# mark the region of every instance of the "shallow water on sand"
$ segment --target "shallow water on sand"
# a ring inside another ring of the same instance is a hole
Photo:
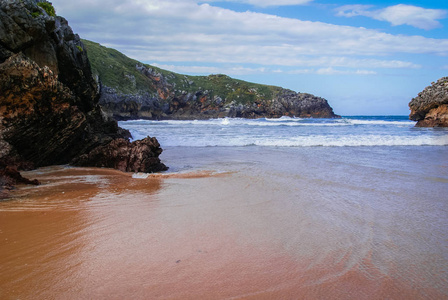
[[[448,161],[447,148],[443,146],[423,147],[340,147],[280,148],[256,147],[168,147],[161,157],[171,168],[170,175],[155,175],[144,179],[111,170],[58,167],[45,168],[24,174],[44,182],[40,187],[22,187],[14,192],[14,199],[0,203],[0,299],[278,299],[448,299]]]

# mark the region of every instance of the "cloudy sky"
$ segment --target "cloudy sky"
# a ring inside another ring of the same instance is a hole
[[[223,73],[233,77],[253,82],[282,86],[296,91],[310,93],[326,98],[337,114],[348,115],[409,114],[408,102],[433,81],[448,74],[448,1],[442,0],[231,0],[51,0],[58,14],[67,18],[73,30],[82,37],[116,49],[137,60],[183,74],[202,75]]]

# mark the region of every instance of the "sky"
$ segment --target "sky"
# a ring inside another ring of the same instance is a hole
[[[284,87],[299,92],[310,93],[326,99],[338,115],[409,115],[408,102],[433,81],[448,75],[448,0],[223,0],[52,0],[57,14],[66,18],[74,31],[84,38],[118,50],[130,57],[139,61],[182,74],[197,75],[224,74],[247,81]]]

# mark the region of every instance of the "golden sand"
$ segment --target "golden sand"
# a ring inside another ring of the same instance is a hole
[[[443,299],[443,295],[429,285],[419,284],[425,280],[416,268],[405,277],[392,261],[387,269],[375,262],[371,249],[367,246],[357,247],[351,234],[334,237],[323,224],[316,224],[306,217],[306,211],[292,210],[279,199],[288,196],[269,185],[265,179],[245,177],[235,173],[218,174],[211,172],[159,175],[152,175],[145,179],[132,178],[132,174],[106,169],[51,167],[26,174],[44,183],[38,187],[22,187],[15,191],[13,199],[0,203],[0,299],[7,299]]]

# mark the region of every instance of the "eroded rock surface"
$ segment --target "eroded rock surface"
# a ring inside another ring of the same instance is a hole
[[[423,127],[448,127],[448,77],[442,77],[437,82],[433,82],[431,86],[426,87],[417,97],[413,98],[409,104],[411,110],[410,117],[411,120],[417,121],[416,126]]]
[[[127,140],[123,139],[116,139],[105,145],[98,147],[86,154],[80,156],[75,159],[73,163],[79,166],[91,166],[112,168],[127,172],[144,172],[146,173],[164,171],[168,168],[158,160],[158,157],[162,151],[158,142],[157,139],[148,137],[144,139],[135,141],[131,143]]]

